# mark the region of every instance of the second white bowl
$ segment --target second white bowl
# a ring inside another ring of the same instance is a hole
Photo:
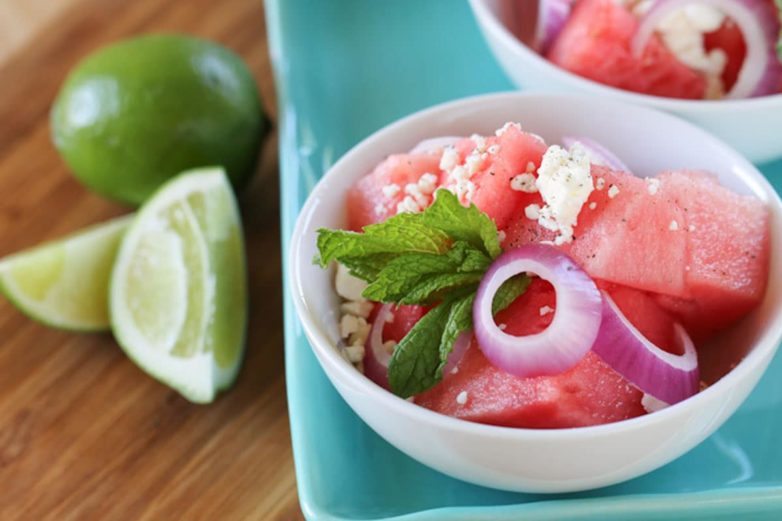
[[[514,8],[517,0],[469,0],[476,20],[495,57],[511,80],[521,88],[539,91],[595,95],[643,105],[667,111],[680,116],[704,128],[729,143],[756,164],[782,157],[782,140],[779,129],[782,124],[782,94],[778,94],[742,100],[683,100],[640,94],[607,86],[571,73],[553,64],[522,42],[515,33],[524,31],[519,28],[519,15]],[[530,3],[534,0],[521,0]]]

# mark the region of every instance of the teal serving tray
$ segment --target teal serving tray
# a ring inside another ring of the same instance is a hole
[[[583,519],[606,520],[782,520],[782,358],[778,357],[748,401],[718,432],[680,459],[651,474],[611,487],[578,494],[550,495],[510,493],[478,487],[448,477],[417,463],[381,439],[350,410],[325,377],[309,347],[286,291],[285,308],[286,369],[292,437],[301,507],[309,520],[383,519],[406,520],[568,520]],[[279,98],[283,255],[287,255],[288,243],[298,212],[314,184],[342,154],[372,132],[401,117],[428,106],[461,97],[512,88],[481,39],[466,2],[450,0],[266,0],[267,20]],[[782,186],[782,162],[762,167],[779,191]]]

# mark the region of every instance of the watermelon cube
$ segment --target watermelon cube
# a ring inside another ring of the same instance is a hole
[[[346,207],[348,215],[348,229],[358,231],[366,225],[381,222],[397,213],[397,205],[403,201],[407,195],[404,191],[408,184],[417,184],[422,177],[428,173],[439,177],[439,168],[440,154],[398,154],[390,156],[382,162],[369,174],[361,178],[348,190]]]
[[[688,252],[685,271],[689,297],[677,299],[661,298],[660,303],[678,316],[685,326],[702,338],[720,329],[726,328],[757,306],[763,298],[768,279],[770,247],[769,217],[767,209],[763,202],[752,196],[739,195],[720,185],[712,175],[700,172],[678,171],[660,174],[660,193],[673,200],[683,210],[682,233],[688,240]]]

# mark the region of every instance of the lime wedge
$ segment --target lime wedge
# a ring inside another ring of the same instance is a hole
[[[0,261],[0,291],[24,313],[30,317],[52,327],[80,331],[94,331],[107,330],[110,325],[107,300],[110,275],[119,244],[132,216],[126,216],[87,229],[71,236],[6,257]]]
[[[111,278],[110,301],[111,322],[114,335],[124,350],[144,371],[173,388],[193,402],[204,403],[212,401],[218,391],[229,387],[235,379],[242,360],[247,314],[246,266],[240,218],[232,190],[224,171],[218,167],[185,172],[166,184],[145,203],[123,238]]]

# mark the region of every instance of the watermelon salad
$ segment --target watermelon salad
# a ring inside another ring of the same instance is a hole
[[[688,99],[737,99],[782,93],[782,46],[780,38],[780,10],[782,3],[778,0],[539,0],[533,46],[551,62],[572,73],[613,87],[650,95]]]
[[[490,136],[450,137],[425,141],[410,152],[391,155],[351,186],[346,197],[348,230],[318,230],[319,264],[339,262],[334,287],[341,298],[340,353],[378,385],[425,408],[460,419],[507,427],[566,428],[603,424],[636,417],[684,400],[703,389],[698,356],[710,348],[710,341],[757,308],[764,296],[770,264],[769,213],[761,200],[729,191],[709,172],[690,170],[665,171],[646,178],[636,176],[609,150],[589,138],[562,136],[560,147],[510,122]]]

